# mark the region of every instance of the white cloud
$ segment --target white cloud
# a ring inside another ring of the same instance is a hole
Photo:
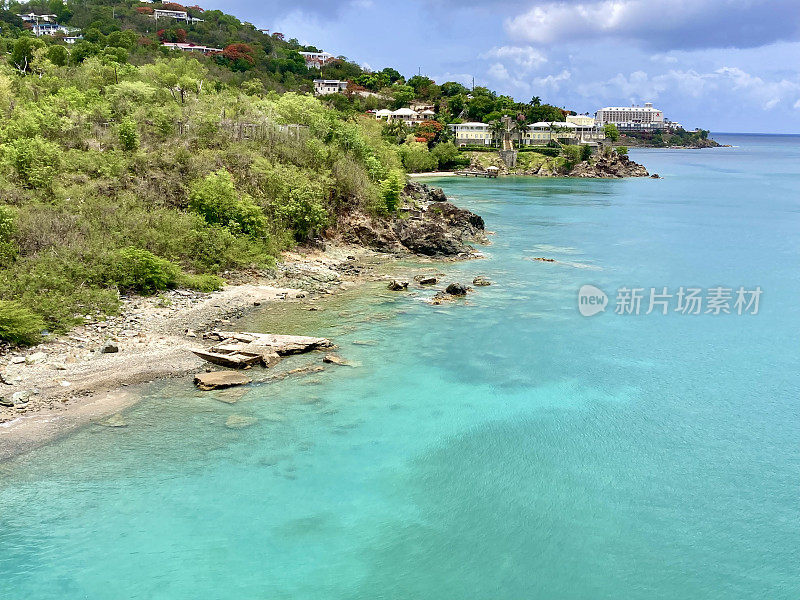
[[[615,104],[655,101],[662,97],[699,99],[716,97],[735,98],[739,105],[753,105],[767,111],[794,100],[800,93],[800,80],[783,79],[768,81],[736,67],[723,67],[710,72],[703,73],[695,70],[673,70],[652,76],[642,71],[635,71],[625,75],[620,73],[606,81],[583,82],[575,87],[575,92],[582,97]]]
[[[797,39],[800,35],[800,14],[797,10],[796,0],[771,0],[769,8],[752,0],[585,0],[574,3],[561,0],[550,0],[537,4],[525,12],[506,20],[505,28],[513,39],[544,45],[598,38],[614,38],[622,40],[636,40],[650,46],[669,48],[756,47],[780,40]]]
[[[488,71],[488,75],[494,79],[506,81],[511,79],[510,75],[508,71],[504,65],[500,63],[494,63],[489,67]]]
[[[502,46],[493,48],[487,52],[480,55],[480,58],[497,60],[504,63],[509,61],[526,71],[534,70],[547,62],[547,57],[540,51],[530,46]]]

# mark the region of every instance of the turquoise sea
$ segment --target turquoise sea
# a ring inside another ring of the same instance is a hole
[[[457,202],[483,215],[494,236],[485,259],[441,266],[447,281],[468,281],[482,273],[496,283],[471,294],[466,303],[432,307],[420,301],[425,294],[392,294],[379,286],[286,321],[292,332],[330,335],[358,368],[336,368],[295,380],[256,385],[242,398],[197,394],[186,379],[142,388],[143,401],[124,413],[128,428],[94,426],[0,466],[0,597],[4,600],[388,599],[483,600],[556,599],[797,599],[800,595],[800,274],[800,137],[717,135],[734,148],[697,151],[632,151],[632,155],[663,180],[437,180]],[[758,314],[680,314],[646,313],[650,288],[681,288],[762,288]],[[587,319],[578,312],[578,289],[589,283],[610,295],[608,310]],[[641,315],[613,313],[618,289],[645,288]],[[269,329],[282,319],[280,310],[270,307],[245,325]],[[259,419],[247,429],[225,428],[231,414]]]

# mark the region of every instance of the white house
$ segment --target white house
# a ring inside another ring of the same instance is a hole
[[[577,124],[569,121],[563,122],[558,121],[552,122],[539,122],[529,125],[526,132],[521,135],[521,145],[546,145],[550,142],[555,140],[563,143],[596,145],[606,138],[603,129],[594,124]]]
[[[204,54],[215,53],[219,53],[223,52],[223,49],[204,46],[191,43],[173,43],[165,42],[160,45],[167,48],[185,51],[186,52],[199,52]]]
[[[196,18],[189,16],[186,11],[155,9],[153,15],[153,16],[156,21],[160,18],[171,18],[179,21],[183,21],[189,23],[205,22],[203,19]]]
[[[348,81],[334,80],[314,79],[314,95],[319,96],[339,93],[347,91]]]
[[[320,68],[335,58],[334,55],[327,52],[308,52],[304,51],[299,53],[304,59],[307,68]]]
[[[601,109],[596,112],[596,120],[601,126],[610,123],[615,125],[621,130],[645,130],[662,129],[664,126],[664,113],[659,109],[653,107],[652,103],[647,102],[643,107],[636,106],[626,107],[606,107]]]

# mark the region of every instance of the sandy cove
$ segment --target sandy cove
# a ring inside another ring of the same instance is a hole
[[[285,253],[277,268],[277,275],[261,273],[236,274],[233,282],[221,291],[207,294],[175,289],[154,297],[126,297],[119,315],[77,327],[70,332],[34,347],[0,356],[0,372],[5,383],[0,383],[0,397],[27,400],[10,407],[0,405],[0,461],[20,454],[91,421],[96,421],[116,413],[137,401],[138,395],[125,390],[127,386],[173,377],[181,377],[204,370],[211,365],[192,354],[191,349],[202,345],[202,332],[226,327],[232,321],[271,302],[313,302],[322,296],[366,282],[385,279],[386,255],[359,247],[335,246],[322,251],[313,250]]]

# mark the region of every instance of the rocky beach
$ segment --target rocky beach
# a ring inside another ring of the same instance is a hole
[[[236,320],[279,303],[305,303],[309,310],[316,310],[329,295],[369,282],[386,281],[388,286],[401,281],[396,290],[407,290],[415,270],[399,265],[401,259],[446,261],[468,259],[479,255],[470,244],[488,244],[482,218],[449,202],[441,189],[412,181],[404,191],[405,202],[398,218],[373,218],[360,213],[348,214],[313,247],[304,247],[284,253],[273,270],[254,270],[226,274],[228,285],[219,292],[205,293],[176,289],[153,296],[123,296],[120,314],[106,317],[87,316],[85,323],[62,336],[49,336],[44,343],[25,349],[5,348],[0,356],[0,460],[24,451],[84,423],[110,417],[133,400],[124,388],[165,378],[178,378],[212,369],[212,365],[192,353],[213,331],[235,328]],[[418,276],[414,285],[432,286],[439,282],[436,278]],[[449,296],[442,281],[442,297]]]

